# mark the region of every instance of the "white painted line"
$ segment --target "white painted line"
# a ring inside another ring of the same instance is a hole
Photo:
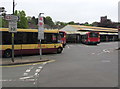
[[[1,81],[5,82],[6,81],[11,81],[13,80],[3,79],[5,80],[0,80]]]
[[[44,67],[40,66],[38,68],[42,69]]]
[[[27,76],[28,74],[29,73],[24,73],[23,76]]]
[[[32,70],[28,69],[27,68],[26,72],[30,72]]]
[[[33,75],[37,76],[38,74],[38,72]]]
[[[25,81],[35,81],[35,79],[28,79]]]
[[[66,46],[67,48],[71,48],[67,45]]]
[[[27,79],[35,77],[33,76],[29,76],[20,78],[18,78],[22,80],[23,79]]]
[[[103,52],[110,53],[110,51],[109,51],[105,49],[104,48]]]
[[[105,63],[108,62],[112,62],[109,60],[103,60],[101,62]]]
[[[94,54],[96,53],[91,53]]]
[[[41,71],[41,69],[36,69],[36,71],[37,73]]]

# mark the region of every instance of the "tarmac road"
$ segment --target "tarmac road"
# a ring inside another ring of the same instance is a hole
[[[101,43],[96,46],[91,45],[75,44],[68,44],[65,48],[62,54],[55,54],[43,55],[43,58],[47,58],[53,60],[49,63],[45,62],[36,64],[27,65],[10,67],[2,67],[3,71],[3,78],[1,81],[3,82],[3,86],[6,87],[114,87],[118,86],[118,50],[114,50],[118,47],[118,43],[116,42],[111,42],[107,43]],[[37,56],[29,56],[26,58],[39,58],[39,55],[35,55]]]

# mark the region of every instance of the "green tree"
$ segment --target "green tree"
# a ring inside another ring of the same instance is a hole
[[[50,28],[53,28],[54,24],[54,22],[53,22],[51,17],[49,16],[45,17],[44,18],[44,24],[48,25]]]
[[[38,24],[37,26],[38,22],[38,18],[36,18],[33,16],[34,17],[27,16],[27,17],[29,28],[33,29],[37,29],[38,28]]]
[[[67,24],[72,25],[76,25],[74,21],[70,21],[72,22],[68,22]]]
[[[24,29],[28,28],[28,21],[26,16],[25,11],[21,10],[23,11],[17,11],[16,9],[15,14],[15,15],[19,17],[19,20],[17,24],[18,26],[18,28],[23,28]]]
[[[67,25],[68,24],[64,22],[56,21],[54,27],[56,29],[60,29]]]
[[[4,20],[6,19],[1,18],[2,22],[1,26],[2,24],[2,27],[7,28],[8,28],[8,21]]]

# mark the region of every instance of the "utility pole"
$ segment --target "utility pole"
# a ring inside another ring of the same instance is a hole
[[[12,32],[12,59],[11,59],[13,63],[14,61],[14,32]],[[15,1],[13,0],[13,15],[14,15],[15,3]]]
[[[13,14],[14,16],[15,5],[15,1],[13,0]]]

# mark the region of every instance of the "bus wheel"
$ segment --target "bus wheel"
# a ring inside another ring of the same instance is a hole
[[[9,58],[12,56],[12,51],[10,50],[6,50],[4,53],[4,57]]]
[[[62,53],[63,48],[60,47],[57,49],[57,53]]]

